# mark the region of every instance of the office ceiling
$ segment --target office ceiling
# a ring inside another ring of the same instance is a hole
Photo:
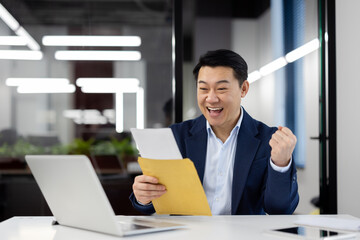
[[[2,0],[3,4],[14,17],[19,21],[21,25],[35,25],[39,24],[44,25],[80,26],[99,25],[107,25],[124,24],[135,25],[139,24],[144,25],[148,24],[153,25],[165,24],[171,20],[172,8],[172,4],[170,0]]]
[[[173,0],[1,0],[2,3],[17,20],[23,25],[51,25],[86,26],[121,24],[136,25],[158,25],[171,24],[173,5]],[[184,25],[191,24],[192,20],[194,16],[207,17],[225,17],[248,18],[256,18],[269,8],[270,4],[270,0],[189,0],[183,0]]]

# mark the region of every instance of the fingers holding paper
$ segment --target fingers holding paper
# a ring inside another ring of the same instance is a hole
[[[149,203],[153,200],[161,196],[165,193],[166,193],[166,189],[164,185],[159,184],[158,179],[154,177],[144,175],[140,175],[136,177],[135,178],[133,188],[134,195],[138,202],[145,205]]]

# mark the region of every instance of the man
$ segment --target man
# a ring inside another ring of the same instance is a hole
[[[197,99],[202,115],[195,119],[172,125],[171,128],[183,157],[191,159],[194,163],[203,186],[213,215],[246,214],[292,214],[297,206],[299,199],[297,188],[296,170],[292,155],[297,140],[291,130],[285,127],[271,128],[252,118],[241,106],[241,99],[245,97],[249,89],[249,84],[247,80],[247,64],[241,56],[229,50],[210,51],[199,58],[199,62],[195,67],[193,71],[197,84]],[[166,193],[165,186],[159,184],[156,178],[142,175],[136,177],[133,186],[133,193],[130,198],[135,208],[145,213],[151,214],[155,211],[150,201]]]

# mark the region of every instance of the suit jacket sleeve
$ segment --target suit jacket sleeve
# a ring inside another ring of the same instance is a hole
[[[270,165],[270,161],[268,164],[268,174],[264,196],[264,210],[269,214],[292,214],[295,210],[299,201],[298,189],[296,171],[294,160],[289,170],[283,173],[275,171]]]
[[[138,203],[135,197],[134,193],[131,193],[130,197],[129,198],[134,208],[139,211],[145,214],[150,214],[148,215],[155,213],[155,210],[152,204],[146,205],[142,205]]]

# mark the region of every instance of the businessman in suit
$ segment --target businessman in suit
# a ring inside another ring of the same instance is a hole
[[[200,58],[193,71],[197,85],[197,99],[202,115],[195,119],[172,125],[171,128],[183,157],[191,159],[194,163],[203,186],[213,215],[264,214],[292,214],[297,206],[299,200],[297,183],[296,170],[292,156],[296,143],[296,137],[291,130],[285,127],[271,128],[251,117],[241,105],[241,101],[246,95],[249,89],[249,83],[247,79],[247,64],[241,56],[229,50],[220,49],[208,52]],[[141,175],[135,178],[133,186],[133,194],[129,197],[135,208],[147,214],[155,213],[151,201],[166,193],[166,188],[153,177]]]

